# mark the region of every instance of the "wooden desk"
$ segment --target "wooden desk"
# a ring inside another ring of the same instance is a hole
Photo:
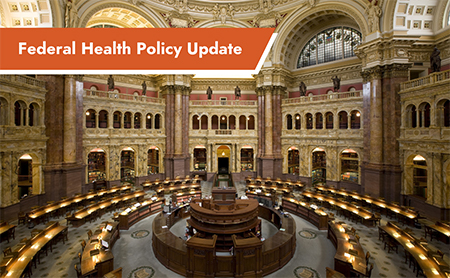
[[[450,224],[437,221],[434,225],[426,225],[425,228],[425,238],[429,233],[430,237],[430,241],[431,240],[433,239],[433,235],[436,234],[437,238],[443,242],[448,243],[450,243]]]
[[[17,277],[21,277],[23,272],[27,266],[44,246],[53,242],[51,241],[69,228],[65,226],[60,226],[58,222],[55,222],[48,227],[44,230],[32,238],[25,244],[21,246],[15,251],[17,252],[14,257],[9,259],[10,260],[5,261],[5,265],[1,266],[1,267],[6,269],[6,273],[2,274],[1,278],[2,277],[6,277],[10,278]]]
[[[320,202],[325,202],[338,209],[341,209],[355,215],[360,218],[363,224],[370,227],[374,225],[375,218],[373,213],[362,208],[354,205],[348,202],[335,199],[335,198],[320,194],[311,192],[305,192],[301,194],[310,199],[314,199]]]
[[[119,229],[124,230],[128,230],[132,225],[145,218],[153,214],[161,211],[163,206],[164,198],[161,197],[154,200],[146,200],[139,205],[141,206],[136,207],[136,203],[124,209],[119,215]]]
[[[86,219],[92,214],[98,211],[102,211],[102,210],[107,208],[113,204],[126,201],[132,199],[137,199],[145,195],[145,191],[136,191],[138,192],[133,192],[114,197],[108,200],[103,201],[79,210],[69,217],[66,217],[67,220],[71,222],[74,227],[78,227],[86,223]]]
[[[325,192],[330,192],[333,194],[342,196],[346,198],[352,198],[352,200],[361,202],[363,201],[370,205],[371,207],[375,206],[379,208],[386,216],[390,213],[397,215],[398,221],[405,223],[411,226],[414,226],[415,222],[418,218],[419,215],[417,211],[412,211],[406,208],[401,207],[401,206],[389,203],[383,200],[364,195],[359,194],[354,192],[341,189],[340,190],[333,188],[322,186],[317,186],[316,189]]]
[[[122,278],[122,267],[119,268],[114,270],[108,273],[103,276],[105,278]]]
[[[282,198],[282,204],[283,210],[291,213],[301,217],[305,219],[313,224],[320,230],[328,230],[328,214],[323,211],[322,209],[312,208],[310,204],[305,202],[299,201],[292,198]]]
[[[102,225],[103,228],[101,233],[92,235],[86,245],[82,254],[81,263],[81,273],[83,277],[95,274],[96,276],[101,277],[110,272],[114,270],[114,258],[112,253],[112,249],[116,240],[120,237],[120,233],[118,227],[118,223],[106,223]],[[101,240],[108,242],[109,246],[106,252],[105,248],[101,248]],[[91,256],[91,251],[96,251],[94,250],[98,250],[98,254]],[[107,225],[111,225],[112,227],[111,231],[107,231],[106,228]]]
[[[398,226],[391,222],[387,222],[389,223],[385,226],[379,226],[379,229],[385,232],[389,236],[398,242],[405,250],[407,252],[412,255],[426,276],[430,278],[437,277],[448,277],[444,271],[442,271],[441,267],[438,263],[433,257],[428,255],[429,250],[424,246],[416,241],[413,236],[406,232],[400,229]],[[448,268],[448,264],[446,267]]]
[[[335,270],[345,275],[345,277],[354,277],[354,273],[366,275],[367,269],[367,264],[364,251],[360,243],[357,238],[352,235],[347,234],[346,228],[342,225],[333,221],[329,221],[328,237],[336,247],[335,262]]]
[[[4,223],[6,224],[0,226],[0,243],[5,237],[9,244],[9,240],[12,236],[15,240],[15,231],[16,225],[8,224]]]

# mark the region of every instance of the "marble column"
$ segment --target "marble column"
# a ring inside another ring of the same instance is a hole
[[[69,76],[65,77],[64,96],[64,112],[63,116],[64,120],[64,137],[63,144],[64,150],[63,154],[64,159],[64,163],[76,163],[76,81],[74,76]]]
[[[272,90],[271,86],[264,87],[265,91],[265,107],[264,105],[265,113],[265,135],[264,133],[265,139],[265,151],[264,155],[267,159],[273,156],[273,128],[272,121],[273,123],[272,106]]]

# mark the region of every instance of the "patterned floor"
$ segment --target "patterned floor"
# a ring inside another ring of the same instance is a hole
[[[151,245],[151,230],[152,222],[155,216],[151,216],[134,225],[129,231],[121,231],[121,237],[116,243],[113,248],[115,268],[123,267],[123,277],[135,278],[164,277],[182,277],[162,266],[154,256]],[[294,216],[297,227],[297,245],[296,252],[292,260],[280,270],[266,277],[290,277],[313,278],[326,277],[325,267],[335,268],[333,259],[336,249],[326,237],[326,231],[320,231],[308,222],[298,217]],[[86,224],[77,228],[69,227],[69,241],[64,244],[60,242],[54,246],[53,251],[46,257],[42,257],[41,262],[35,270],[33,267],[33,277],[77,277],[73,266],[79,263],[78,253],[81,252],[81,241],[87,239],[87,231],[97,229],[103,221],[111,220],[111,214],[106,214],[95,222]],[[378,238],[378,229],[366,227],[360,224],[356,224],[337,216],[337,221],[343,221],[356,229],[361,241],[363,248],[371,254],[371,261],[375,266],[371,277],[415,277],[415,273],[406,265],[403,248],[399,248],[398,253],[393,252],[389,253],[383,249],[383,244]],[[8,243],[4,242],[0,244],[2,250],[9,246],[13,246],[25,237],[30,237],[31,230],[24,225],[19,225],[16,230],[16,239]],[[434,240],[428,244],[446,253],[444,258],[449,262],[450,250],[450,245]],[[409,227],[418,236],[424,236],[424,229]],[[59,221],[61,225],[66,225],[65,218],[53,219]],[[42,230],[46,226],[42,224],[35,227]],[[382,225],[389,219],[383,218]]]

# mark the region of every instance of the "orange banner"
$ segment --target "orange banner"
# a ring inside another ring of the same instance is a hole
[[[133,29],[99,28],[0,28],[0,72],[21,70],[30,71],[44,71],[97,70],[101,71],[116,70],[182,71],[189,70],[255,70],[262,62],[263,53],[267,53],[275,37],[273,28],[197,28],[181,29],[137,28]]]

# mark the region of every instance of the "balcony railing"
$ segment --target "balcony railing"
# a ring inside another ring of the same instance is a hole
[[[102,91],[86,89],[84,91],[84,96],[96,97],[101,98],[106,98],[123,100],[140,102],[153,103],[164,104],[165,100],[161,98],[157,98],[140,95],[133,95],[121,93],[118,93],[110,91]]]
[[[45,88],[45,86],[46,82],[41,80],[35,79],[37,78],[30,77],[23,75],[0,75],[0,79],[8,80],[8,81],[26,84],[43,88]]]
[[[190,106],[255,106],[257,105],[257,101],[251,100],[193,100],[191,101],[190,102]]]
[[[321,95],[305,96],[300,97],[296,98],[291,98],[285,99],[283,100],[283,104],[288,104],[303,103],[319,101],[332,101],[342,99],[354,98],[363,96],[362,95],[362,91],[353,91],[349,92],[345,92],[326,94]]]
[[[450,79],[450,70],[445,70],[447,71],[431,73],[430,75],[429,75],[419,78],[405,82],[401,83],[401,91],[406,90],[430,84],[434,84],[439,83],[443,81],[448,80]]]

